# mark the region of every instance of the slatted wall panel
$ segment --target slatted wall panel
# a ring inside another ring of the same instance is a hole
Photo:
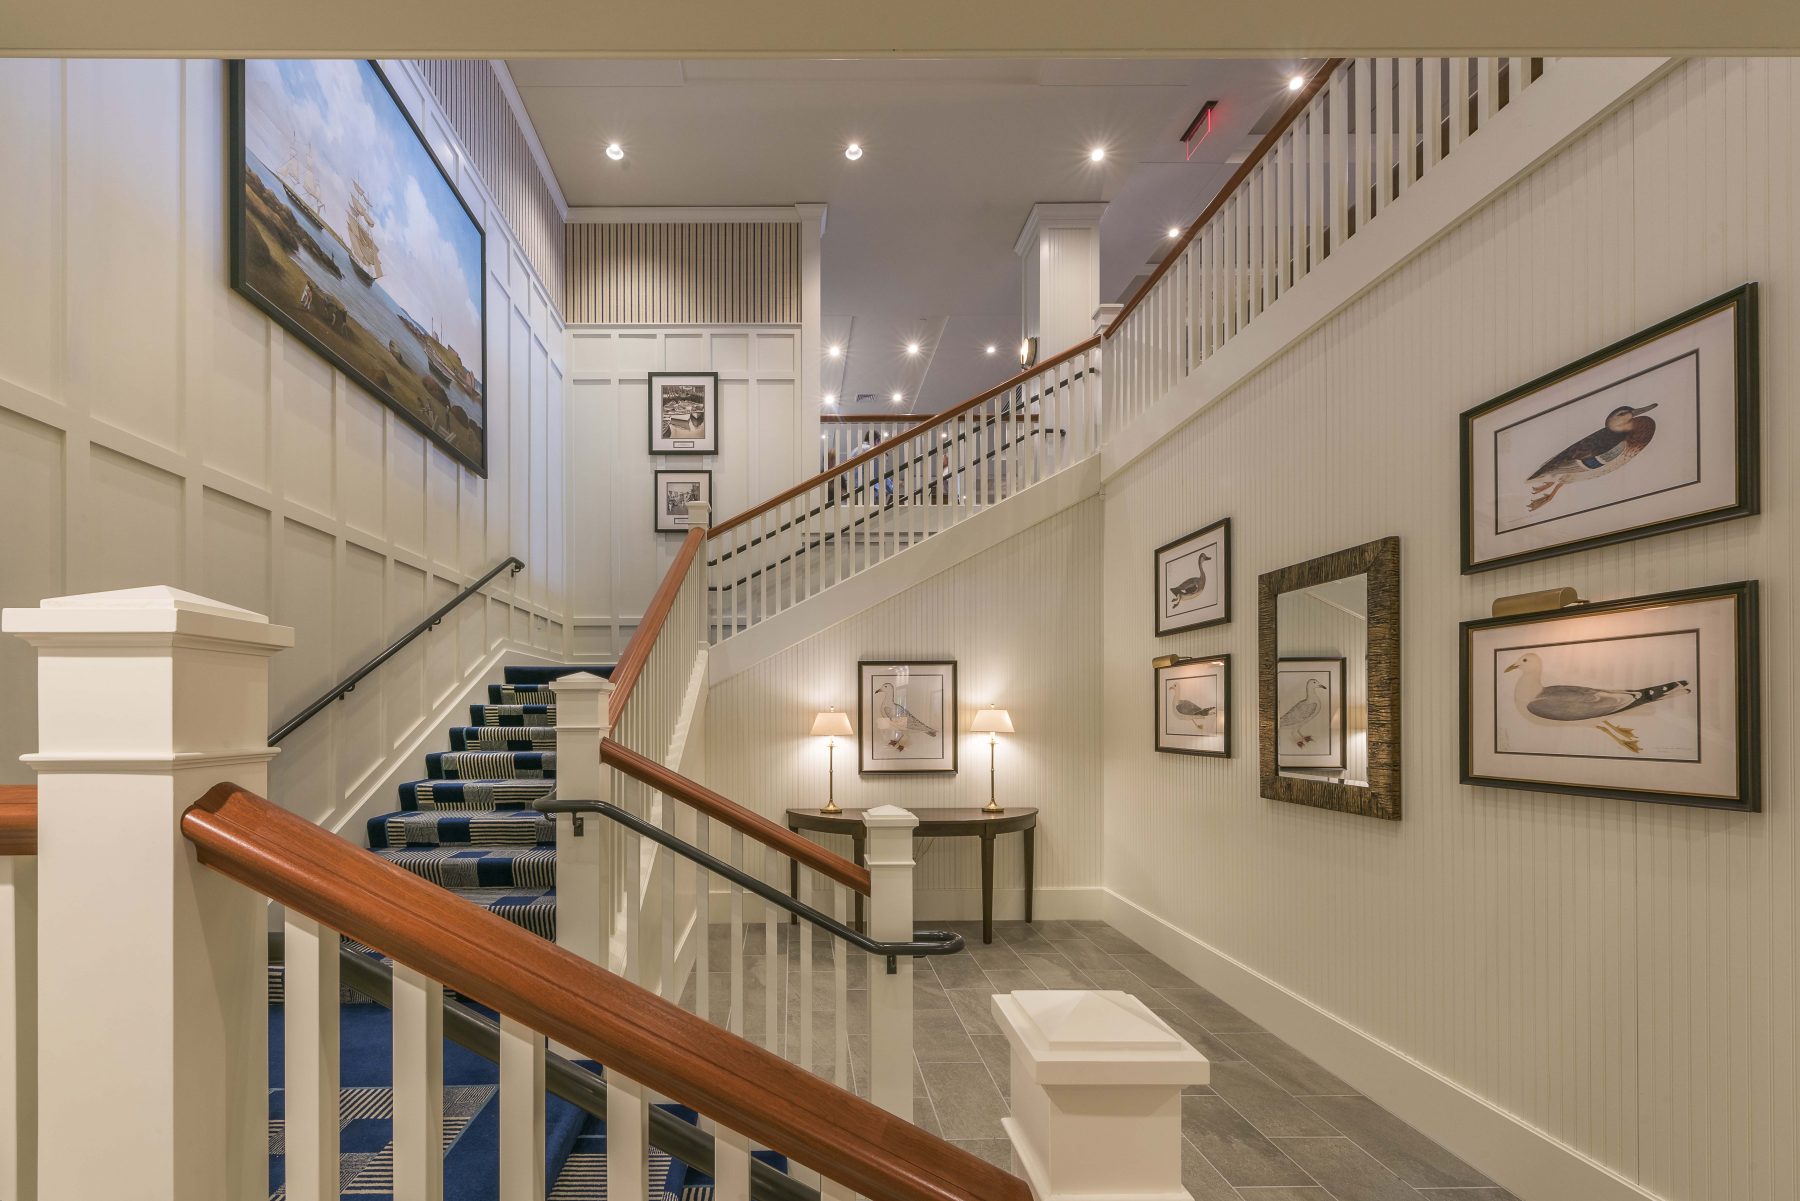
[[[668,325],[797,324],[801,321],[800,282],[800,224],[792,222],[734,222],[726,223],[570,223],[566,233],[567,312],[571,324]]]
[[[1106,485],[1104,658],[1106,883],[1113,890],[1648,1191],[1672,1201],[1773,1201],[1800,1196],[1800,742],[1791,733],[1800,719],[1800,479],[1790,467],[1800,446],[1800,239],[1793,216],[1800,199],[1800,62],[1694,59],[1658,81]],[[1597,599],[1743,579],[1762,579],[1766,812],[1759,815],[1460,786],[1457,759],[1457,622],[1486,614],[1494,597],[1565,584]],[[1458,573],[1458,411],[1752,278],[1762,282],[1763,516],[1465,578]],[[1152,754],[1148,659],[1158,653],[1232,653],[1238,729],[1254,728],[1257,573],[1392,533],[1403,542],[1405,820],[1392,824],[1259,799],[1252,737],[1227,761]],[[1160,640],[1151,636],[1151,550],[1160,543],[1227,514],[1234,518],[1234,623]],[[1485,1164],[1503,1185],[1519,1164]]]
[[[490,63],[484,59],[416,60],[415,64],[461,140],[536,272],[548,284],[551,296],[559,303],[565,291],[562,245],[564,224],[552,191],[544,179],[528,141]]]

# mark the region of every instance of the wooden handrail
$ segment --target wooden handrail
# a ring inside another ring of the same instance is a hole
[[[1106,328],[1103,337],[1109,340],[1180,257],[1207,222],[1220,211],[1258,163],[1270,153],[1281,137],[1345,60],[1341,58],[1332,58],[1325,61],[1312,75],[1272,128],[1264,135],[1203,211],[1187,229],[1158,266],[1126,303]]]
[[[906,414],[889,416],[876,414],[863,415],[843,414],[821,414],[818,419],[823,423],[848,423],[861,422],[899,424],[916,424],[931,420],[934,414]]]
[[[1096,337],[1073,346],[1045,362],[1038,364],[975,396],[920,423],[906,434],[898,437],[911,438],[957,417],[976,406],[1013,389],[1100,345],[1100,338]],[[708,538],[715,538],[837,476],[891,451],[894,444],[885,443],[851,457],[833,468],[817,474],[712,528],[708,533]]]
[[[695,557],[707,536],[706,529],[689,529],[679,550],[610,676],[614,687],[609,704],[612,724],[616,726],[620,714],[648,660]]]
[[[37,827],[38,823],[37,790],[36,785],[0,785],[0,856],[32,856],[37,854]]]
[[[610,739],[602,739],[600,751],[601,762],[666,795],[686,803],[708,817],[867,897],[871,891],[871,877],[869,871],[743,806]]]
[[[1031,1201],[1025,1182],[781,1058],[595,965],[232,784],[218,784],[182,815],[182,832],[196,846],[201,863],[373,949],[707,1117],[876,1201]]]

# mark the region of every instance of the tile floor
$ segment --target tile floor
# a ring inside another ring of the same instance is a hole
[[[1126,991],[1140,998],[1211,1060],[1211,1086],[1192,1088],[1184,1099],[1184,1183],[1196,1201],[1517,1201],[1503,1189],[1103,922],[997,922],[994,944],[981,944],[979,923],[937,923],[963,932],[969,950],[954,956],[915,961],[915,1122],[976,1154],[1008,1167],[1011,1153],[999,1123],[1007,1111],[1010,1076],[1008,1047],[989,1013],[992,993],[1031,988],[1091,987]],[[813,1055],[814,1069],[830,1077],[835,1060],[834,984],[825,943],[815,941]],[[855,955],[849,963],[849,1066],[852,1088],[867,1093],[866,965]],[[763,1042],[767,937],[758,924],[745,927],[746,1035]],[[799,949],[788,927],[778,927],[778,947],[789,963],[777,1019],[785,1031],[784,1054],[799,1059]],[[718,1021],[728,1009],[726,972],[720,971],[730,932],[714,928],[713,1017]]]

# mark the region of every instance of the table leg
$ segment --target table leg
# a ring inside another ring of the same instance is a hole
[[[995,839],[992,834],[984,831],[981,837],[981,873],[982,893],[983,939],[984,944],[991,944],[993,940],[993,884]]]
[[[853,850],[853,860],[858,867],[866,867],[866,836],[860,832],[852,834]],[[866,933],[864,921],[864,896],[859,892],[854,894],[854,928],[859,932]]]
[[[1029,924],[1033,922],[1035,827],[1027,827],[1023,832],[1023,860],[1025,883],[1025,921]]]

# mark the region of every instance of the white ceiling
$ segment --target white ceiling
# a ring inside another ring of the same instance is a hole
[[[1102,228],[1102,297],[1115,300],[1166,243],[1166,229],[1189,222],[1225,180],[1265,115],[1285,102],[1285,81],[1299,67],[1295,62],[1195,60],[515,60],[508,64],[570,207],[828,205],[822,252],[824,341],[845,345],[844,357],[821,362],[823,389],[844,395],[873,394],[880,412],[933,410],[970,396],[1011,374],[1020,329],[1019,263],[1012,247],[1031,206],[1038,201],[1108,201]],[[1179,136],[1205,101],[1218,100],[1214,132],[1186,162]],[[842,156],[851,140],[866,148],[857,163]],[[603,156],[611,140],[626,149],[619,163]],[[1102,165],[1086,158],[1095,144],[1108,149]],[[907,341],[920,342],[919,356],[904,353]]]

